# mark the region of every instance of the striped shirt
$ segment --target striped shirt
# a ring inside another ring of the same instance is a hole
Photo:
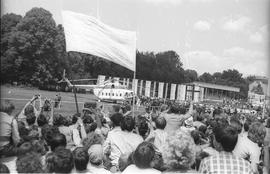
[[[215,173],[216,174],[253,174],[251,166],[249,162],[243,159],[233,155],[232,153],[222,151],[224,152],[220,152],[216,155],[212,156],[206,158],[201,162],[199,171],[200,173],[211,174]]]

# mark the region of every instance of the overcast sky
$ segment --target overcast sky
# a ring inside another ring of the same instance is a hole
[[[168,50],[174,50],[179,54],[184,65],[184,69],[195,69],[200,75],[204,72],[219,72],[228,69],[237,69],[246,76],[251,74],[267,76],[269,67],[269,32],[270,0],[2,0],[1,15],[10,12],[23,15],[33,7],[42,7],[50,11],[58,24],[62,23],[61,14],[61,10],[68,10],[98,17],[101,21],[114,27],[126,30],[133,30],[137,32],[137,47],[139,51],[152,51],[156,52]]]

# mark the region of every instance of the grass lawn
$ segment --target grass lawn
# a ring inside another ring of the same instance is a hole
[[[10,100],[15,106],[15,110],[13,114],[15,114],[21,111],[25,104],[36,94],[41,94],[42,98],[42,99],[49,98],[54,101],[55,97],[58,92],[41,90],[33,88],[23,88],[11,86],[7,86],[3,85],[5,86],[1,86],[1,100],[6,99]],[[71,92],[60,92],[62,99],[62,107],[59,109],[55,109],[55,111],[64,115],[72,115],[77,112],[76,111],[76,107],[75,103],[74,94]],[[81,112],[83,107],[83,103],[88,101],[97,101],[97,97],[95,95],[91,94],[78,94],[77,92],[77,97],[79,109],[79,112]],[[104,104],[105,114],[109,109],[112,104],[113,103],[98,103],[98,105],[100,105]],[[144,111],[143,107],[140,107],[135,113],[136,115],[139,114],[143,113]]]

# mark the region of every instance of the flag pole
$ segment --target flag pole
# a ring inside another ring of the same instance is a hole
[[[135,90],[135,85],[136,71],[136,66],[134,71],[133,78],[133,107],[132,105],[133,109],[133,118],[135,118],[135,115],[134,117],[135,114],[134,115],[135,110],[135,92],[136,88]]]

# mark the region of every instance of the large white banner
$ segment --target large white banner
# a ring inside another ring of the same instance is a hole
[[[175,94],[176,88],[176,84],[171,84],[170,98],[170,100],[175,100]]]
[[[150,91],[151,85],[151,81],[146,81],[145,92],[145,96],[150,97]]]
[[[114,28],[103,23],[97,19],[93,17],[82,14],[69,11],[62,11],[63,23],[66,42],[66,51],[75,51],[94,55],[108,60],[123,66],[135,72],[136,64],[136,32],[122,30]]]
[[[163,93],[164,83],[163,82],[159,82],[158,89],[158,96],[159,98],[163,98]]]

